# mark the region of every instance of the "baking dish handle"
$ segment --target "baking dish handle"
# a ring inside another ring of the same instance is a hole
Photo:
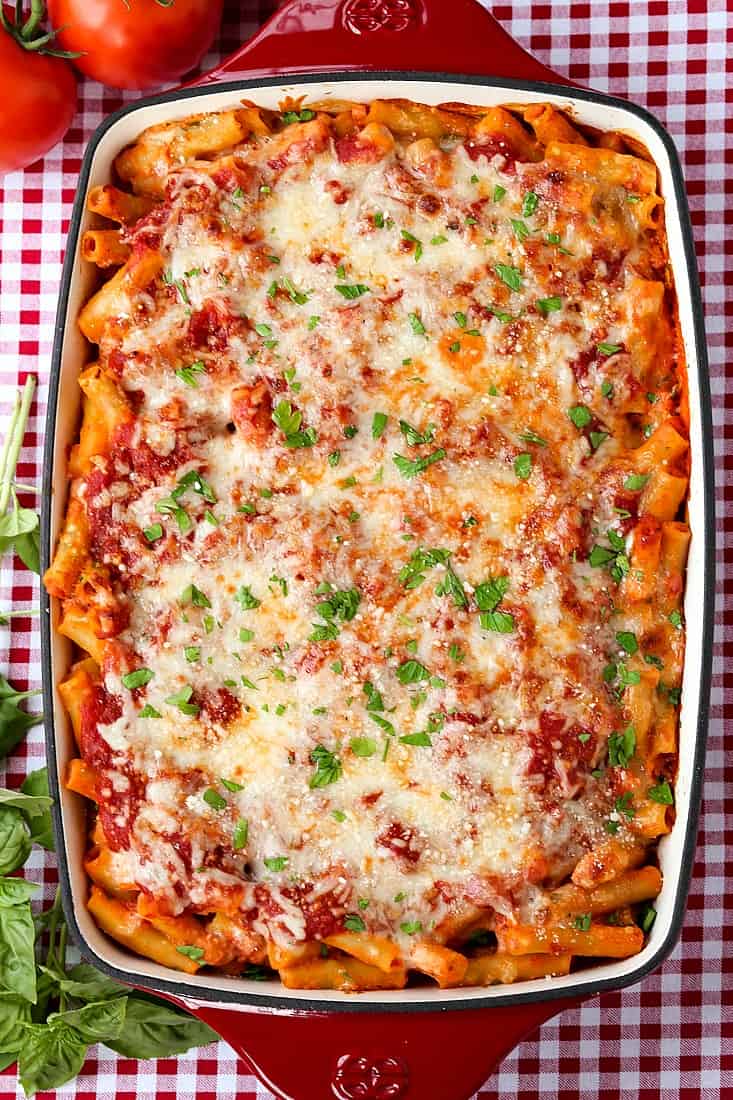
[[[249,41],[215,67],[186,86],[206,85],[228,80],[338,70],[460,73],[565,84],[570,83],[529,55],[477,0],[288,0]]]
[[[522,1039],[559,1011],[581,1004],[580,999],[563,999],[487,1009],[436,1012],[362,1013],[301,1013],[283,1014],[243,1012],[204,1005],[186,1006],[230,1043],[258,1077],[280,1100],[469,1100],[507,1053]]]

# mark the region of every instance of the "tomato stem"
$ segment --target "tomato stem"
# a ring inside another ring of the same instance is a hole
[[[27,42],[31,39],[42,22],[45,12],[44,0],[31,0],[31,7],[29,16],[20,31],[22,39]],[[16,15],[16,25],[18,25],[18,19]]]
[[[82,55],[78,52],[59,50],[51,47],[60,28],[44,31],[40,26],[45,16],[45,0],[31,0],[30,12],[27,19],[23,23],[23,0],[16,0],[14,22],[10,22],[4,11],[2,0],[0,0],[0,25],[21,48],[51,56],[72,59]]]

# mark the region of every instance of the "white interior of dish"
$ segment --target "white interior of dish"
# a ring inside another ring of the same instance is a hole
[[[486,105],[548,101],[572,113],[579,121],[603,130],[619,130],[643,142],[658,165],[666,208],[666,225],[689,372],[692,458],[689,510],[692,538],[685,602],[688,637],[681,712],[679,777],[676,786],[677,819],[674,830],[660,842],[659,857],[665,884],[657,903],[658,916],[644,952],[627,960],[603,963],[564,977],[521,982],[511,987],[445,990],[428,987],[358,994],[360,1000],[379,1004],[428,1002],[436,1006],[479,998],[506,997],[510,990],[525,993],[547,990],[547,984],[581,993],[584,987],[603,978],[622,982],[653,956],[669,932],[673,917],[688,821],[703,653],[701,612],[705,584],[713,581],[704,574],[705,505],[703,487],[702,428],[697,368],[698,356],[686,257],[669,156],[656,130],[630,111],[565,95],[441,81],[378,78],[334,80],[222,91],[207,91],[181,100],[145,106],[122,117],[103,136],[93,156],[89,187],[110,182],[113,158],[147,126],[199,112],[236,106],[243,95],[273,109],[285,95],[305,96],[305,102],[331,97],[366,101],[377,96],[404,97],[431,104],[452,101]],[[337,1003],[355,996],[337,992],[289,991],[277,985],[217,975],[186,976],[131,954],[101,933],[86,910],[87,880],[81,865],[86,841],[83,799],[64,790],[61,799],[75,913],[84,938],[99,957],[133,980],[137,974],[154,981],[173,980],[189,989],[192,1003],[199,989],[209,1002],[218,991],[243,994],[248,1009],[264,994],[294,1001]],[[54,543],[65,507],[66,458],[78,426],[79,390],[76,381],[81,363],[89,360],[91,350],[74,323],[80,307],[92,291],[97,277],[95,268],[79,259],[79,241],[64,327],[53,480],[57,489],[52,500],[52,539]],[[77,755],[71,729],[59,697],[54,708],[59,773],[62,780],[70,757]],[[70,643],[55,634],[52,652],[54,683],[63,677],[71,658]],[[54,622],[59,609],[52,607]]]

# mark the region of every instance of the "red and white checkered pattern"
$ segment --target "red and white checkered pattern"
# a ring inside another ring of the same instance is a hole
[[[733,858],[725,814],[733,809],[733,763],[724,768],[723,721],[733,715],[733,672],[725,672],[725,657],[733,654],[733,519],[726,516],[733,494],[724,484],[733,468],[733,397],[726,394],[726,346],[733,353],[733,271],[733,240],[725,235],[733,220],[733,126],[726,111],[733,109],[732,63],[728,58],[733,37],[733,0],[653,0],[633,5],[616,0],[571,3],[503,3],[492,10],[516,38],[545,63],[576,81],[644,104],[666,124],[683,156],[701,272],[711,366],[718,479],[719,594],[708,765],[701,828],[688,911],[680,944],[659,972],[629,990],[599,996],[551,1021],[512,1053],[478,1095],[483,1100],[638,1098],[714,1100],[733,1088],[733,961],[726,929],[733,913]],[[80,85],[79,112],[64,142],[27,171],[7,176],[0,187],[0,420],[6,417],[14,388],[30,371],[39,375],[40,389],[19,465],[19,481],[34,482],[39,476],[46,390],[62,252],[84,144],[103,117],[136,94],[121,96],[89,81]],[[179,1096],[216,1097],[220,1100],[271,1100],[271,1094],[248,1075],[227,1044],[220,1043],[175,1059],[139,1063],[93,1047],[78,1080],[57,1091],[59,1096],[151,1100]],[[0,637],[2,668],[17,685],[39,686],[39,640],[34,619],[18,619]],[[218,51],[205,59],[205,69],[248,37],[272,8],[271,0],[227,0]],[[0,606],[31,607],[38,597],[38,580],[7,558],[0,567]],[[3,782],[16,786],[26,771],[41,766],[44,751],[41,728],[34,729],[8,766]],[[54,861],[36,848],[27,867],[50,901],[57,880]],[[15,1073],[0,1074],[0,1099],[16,1095]]]

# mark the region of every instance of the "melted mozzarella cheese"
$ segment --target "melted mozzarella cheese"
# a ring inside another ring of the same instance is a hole
[[[167,269],[154,308],[114,337],[125,361],[121,385],[136,398],[138,439],[161,457],[181,453],[181,463],[142,483],[127,477],[113,516],[130,559],[120,595],[131,615],[119,638],[131,666],[151,669],[150,683],[134,693],[124,687],[119,666],[106,669],[105,688],[121,702],[122,716],[99,728],[119,768],[129,762],[148,784],[127,853],[135,880],[177,910],[206,906],[207,890],[239,883],[251,914],[255,887],[267,889],[281,913],[275,922],[261,910],[251,920],[270,935],[303,939],[307,921],[290,888],[328,891],[339,919],[363,898],[368,928],[408,941],[410,923],[440,938],[440,921],[483,886],[510,917],[529,911],[536,893],[528,872],[539,851],[553,875],[598,838],[609,803],[589,775],[620,715],[600,676],[618,628],[597,615],[610,602],[608,573],[575,561],[572,518],[597,506],[598,480],[627,443],[612,431],[595,449],[567,414],[581,399],[572,364],[600,339],[624,340],[630,319],[608,295],[588,290],[587,266],[594,263],[589,228],[541,199],[534,214],[524,215],[527,165],[510,174],[500,156],[472,161],[461,146],[451,153],[452,183],[441,189],[411,170],[401,147],[375,164],[339,164],[332,148],[288,167],[242,209],[193,168],[186,181],[207,180],[207,216],[186,205],[186,189],[175,190],[161,237]],[[253,435],[234,407],[234,391],[264,386],[269,404]],[[266,143],[241,152],[268,178]],[[575,732],[549,745],[549,714]],[[577,734],[592,729],[595,753],[578,757]],[[597,392],[592,411],[599,424],[614,414]],[[209,490],[178,486],[191,471],[200,471]],[[189,837],[192,857],[183,860],[171,837]],[[232,845],[237,822],[248,825],[246,848]],[[570,802],[562,785],[573,766],[579,776]],[[424,214],[417,197],[437,196],[437,212]],[[164,535],[146,542],[141,533],[157,523]],[[562,233],[564,252],[547,242]]]

